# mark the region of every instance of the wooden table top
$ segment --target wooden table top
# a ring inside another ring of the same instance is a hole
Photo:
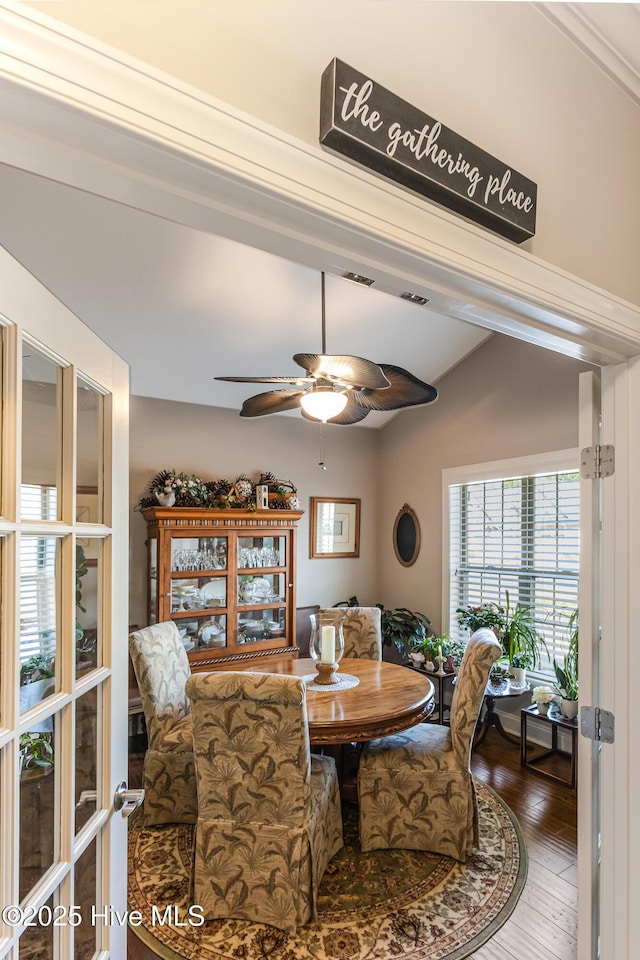
[[[307,709],[311,744],[336,744],[365,741],[398,732],[415,725],[430,716],[434,708],[434,687],[428,676],[396,664],[356,658],[346,658],[340,661],[339,673],[352,675],[359,679],[359,685],[348,689],[336,690],[329,687],[325,690],[308,689],[307,694]],[[288,660],[247,667],[247,671],[283,674],[304,677],[316,674],[315,662],[311,658]]]

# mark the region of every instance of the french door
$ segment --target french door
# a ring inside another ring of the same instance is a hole
[[[0,635],[0,959],[124,957],[126,952],[126,822],[115,809],[114,792],[127,777],[127,585],[128,367],[5,252],[0,249],[0,336],[1,364]]]

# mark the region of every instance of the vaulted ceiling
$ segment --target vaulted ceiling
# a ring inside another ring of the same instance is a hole
[[[293,375],[300,372],[291,356],[298,352],[320,352],[321,320],[320,273],[260,250],[175,224],[14,168],[0,165],[0,188],[3,197],[0,242],[131,365],[131,389],[134,394],[235,409],[260,386],[217,383],[213,378],[222,375]],[[441,316],[427,304],[421,307],[330,275],[327,279],[327,352],[351,354],[404,367],[422,379],[434,383],[487,337],[487,331],[468,323]],[[640,30],[640,7],[635,4],[552,4],[536,5],[640,104],[640,44],[634,41]],[[379,428],[394,414],[374,413],[362,425]]]

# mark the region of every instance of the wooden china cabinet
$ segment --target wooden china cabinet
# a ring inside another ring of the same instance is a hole
[[[296,528],[302,512],[289,510],[217,510],[201,508],[149,507],[141,511],[148,525],[148,623],[173,620],[179,629],[193,670],[230,669],[242,662],[297,657],[295,590]]]

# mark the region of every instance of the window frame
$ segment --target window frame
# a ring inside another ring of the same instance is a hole
[[[580,472],[580,452],[578,446],[562,450],[466,465],[442,469],[442,548],[443,566],[441,607],[443,633],[451,633],[450,608],[451,574],[450,533],[450,487],[455,485],[530,477],[555,473]],[[529,676],[546,681],[552,679],[552,673],[529,670]]]

